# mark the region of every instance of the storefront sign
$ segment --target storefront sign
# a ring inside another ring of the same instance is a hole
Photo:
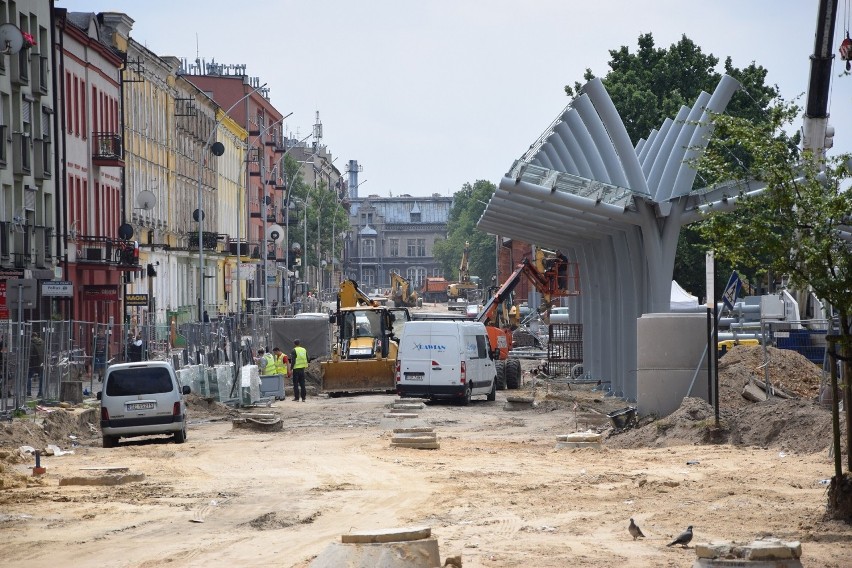
[[[87,285],[83,287],[82,295],[83,301],[119,301],[118,287],[114,285]]]
[[[148,294],[125,294],[125,306],[149,306]]]

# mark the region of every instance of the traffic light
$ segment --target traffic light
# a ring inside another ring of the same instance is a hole
[[[148,265],[147,263],[147,276],[149,277],[153,277],[157,276],[157,274],[154,265],[149,263]]]

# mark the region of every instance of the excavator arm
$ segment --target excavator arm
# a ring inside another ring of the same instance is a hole
[[[466,283],[470,281],[469,268],[469,249],[470,247],[469,242],[466,241],[464,247],[459,267],[459,283]]]
[[[378,307],[380,304],[376,301],[368,297],[358,286],[357,282],[351,279],[345,279],[340,283],[337,301],[338,313],[341,308],[348,308],[362,306]]]

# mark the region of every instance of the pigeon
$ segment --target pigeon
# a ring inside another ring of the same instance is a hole
[[[691,541],[693,537],[693,528],[691,524],[690,526],[673,541],[666,546],[670,547],[679,543],[685,549]]]
[[[638,525],[636,525],[632,517],[630,518],[630,524],[628,528],[629,532],[633,537],[634,542],[639,537],[645,538],[645,536]]]

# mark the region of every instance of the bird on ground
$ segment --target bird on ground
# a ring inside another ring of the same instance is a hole
[[[633,537],[634,542],[639,537],[646,538],[639,526],[635,524],[634,519],[630,517],[630,523],[628,528],[629,532]]]
[[[673,541],[666,546],[670,547],[679,543],[685,549],[691,541],[693,537],[693,528],[691,524],[690,526]]]

